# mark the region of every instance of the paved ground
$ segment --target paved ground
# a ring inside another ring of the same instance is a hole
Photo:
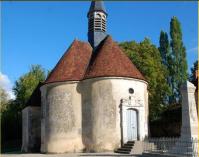
[[[134,156],[129,154],[127,155],[112,153],[74,153],[70,154],[1,154],[1,157],[130,157],[128,156],[135,157],[142,157],[140,156]]]

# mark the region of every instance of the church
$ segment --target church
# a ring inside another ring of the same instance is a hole
[[[56,153],[79,152],[112,152],[127,143],[133,141],[142,141],[148,137],[148,100],[147,81],[141,73],[107,32],[107,20],[108,14],[102,1],[92,1],[87,15],[88,19],[88,42],[74,40],[58,62],[45,81],[38,86],[31,97],[30,104],[22,112],[22,131],[23,136],[22,151],[30,152],[36,149],[43,153]],[[39,95],[34,93],[39,91]]]

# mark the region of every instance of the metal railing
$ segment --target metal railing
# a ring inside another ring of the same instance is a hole
[[[196,139],[191,139],[188,141],[183,140],[179,138],[151,138],[146,140],[142,143],[144,143],[143,148],[144,146],[144,152],[151,153],[168,154],[173,154],[185,157],[198,157],[198,140]]]

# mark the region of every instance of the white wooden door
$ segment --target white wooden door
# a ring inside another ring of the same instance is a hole
[[[128,114],[126,115],[127,121],[127,137],[128,141],[138,140],[137,139],[137,114],[135,110],[129,109],[128,109],[126,113]]]

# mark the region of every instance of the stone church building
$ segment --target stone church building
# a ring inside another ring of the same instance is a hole
[[[30,99],[30,103],[23,111],[23,138],[22,151],[28,152],[37,149],[44,153],[84,152],[98,152],[113,151],[129,141],[143,141],[148,135],[148,98],[147,83],[145,78],[112,38],[106,31],[107,15],[103,2],[99,1],[92,1],[89,11],[87,15],[88,19],[88,42],[83,42],[78,40],[74,40],[68,49],[63,55],[54,68],[46,80],[37,87]]]

